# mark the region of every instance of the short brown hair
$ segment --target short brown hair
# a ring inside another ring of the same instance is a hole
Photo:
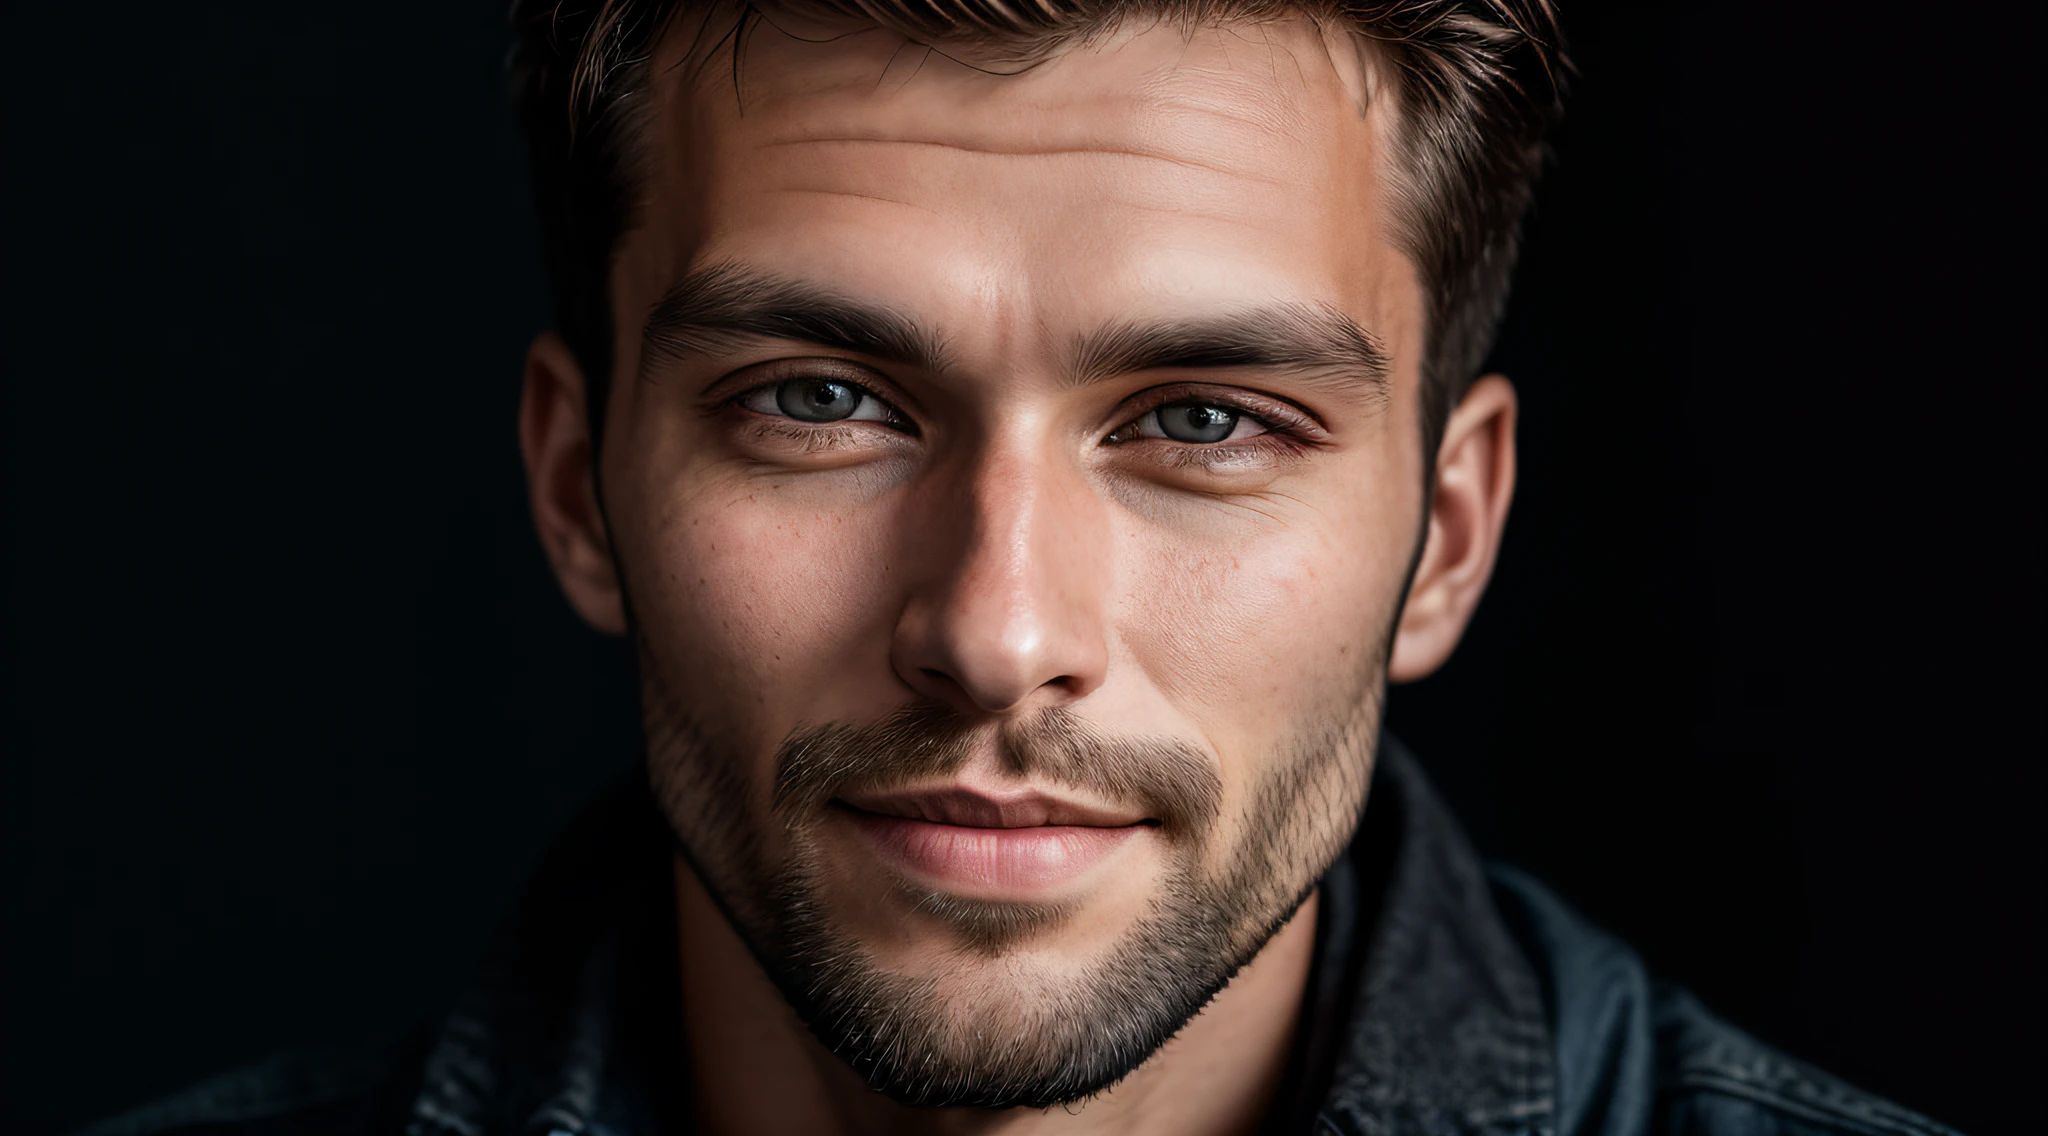
[[[782,5],[868,21],[924,44],[990,44],[1028,57],[1111,30],[1130,18],[1159,18],[1193,24],[1304,15],[1353,30],[1380,45],[1397,74],[1400,98],[1397,239],[1416,267],[1425,292],[1428,324],[1422,400],[1427,461],[1450,409],[1483,364],[1505,303],[1523,219],[1544,161],[1544,135],[1560,110],[1566,63],[1554,8],[1548,0],[779,0]],[[619,235],[632,224],[638,196],[632,150],[647,112],[648,61],[660,36],[681,12],[708,8],[704,0],[517,0],[511,14],[517,34],[512,80],[530,147],[536,199],[560,330],[592,385],[593,432],[612,361],[608,274]],[[726,33],[737,52],[757,11],[749,4],[732,4],[736,19]]]

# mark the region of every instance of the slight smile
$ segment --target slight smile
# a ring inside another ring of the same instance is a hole
[[[853,795],[834,802],[835,810],[848,819],[881,859],[935,890],[990,901],[1041,902],[1054,898],[1119,849],[1157,825],[1152,818],[1093,807],[1035,792],[996,794],[959,786],[932,790]]]

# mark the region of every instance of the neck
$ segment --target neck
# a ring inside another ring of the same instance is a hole
[[[753,958],[688,866],[678,860],[675,871],[683,1012],[698,1125],[710,1134],[794,1131],[849,1134],[1001,1134],[1008,1136],[1177,1133],[1204,1136],[1253,1133],[1258,1129],[1284,1074],[1312,958],[1317,901],[1313,895],[1249,965],[1170,1041],[1115,1087],[1082,1103],[1044,1110],[919,1109],[903,1106],[872,1090],[815,1040]]]

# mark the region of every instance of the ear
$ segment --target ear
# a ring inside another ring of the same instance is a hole
[[[1474,383],[1450,416],[1439,447],[1425,546],[1416,569],[1396,635],[1387,677],[1396,683],[1420,679],[1435,671],[1451,655],[1480,599],[1493,569],[1514,487],[1517,401],[1513,387],[1502,375],[1488,375]]]
[[[569,603],[590,626],[609,635],[625,633],[622,596],[612,559],[605,519],[598,502],[586,410],[585,379],[567,344],[552,331],[537,337],[527,354],[519,418],[519,439],[529,485],[530,502],[540,539]]]

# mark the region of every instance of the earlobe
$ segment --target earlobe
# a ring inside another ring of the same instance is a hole
[[[1439,449],[1425,543],[1396,633],[1387,677],[1401,683],[1427,677],[1449,658],[1484,593],[1495,562],[1514,487],[1516,398],[1512,385],[1501,375],[1489,375],[1475,382],[1450,416]]]
[[[598,502],[585,398],[585,379],[572,352],[558,335],[549,331],[536,338],[527,355],[519,418],[519,438],[528,480],[530,503],[540,540],[568,600],[581,617],[595,629],[610,634],[624,634],[625,623],[621,590],[616,576],[605,519]]]

